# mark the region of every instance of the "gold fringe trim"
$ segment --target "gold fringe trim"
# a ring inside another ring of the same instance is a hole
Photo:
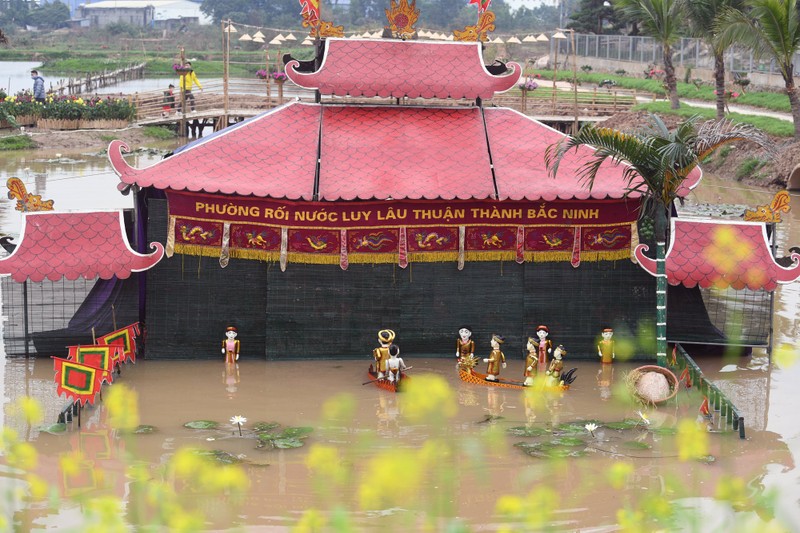
[[[339,254],[318,254],[298,252],[289,252],[287,255],[288,262],[302,263],[307,264],[326,264],[339,265],[340,259]]]
[[[470,261],[514,261],[516,258],[516,251],[465,251],[465,260]]]
[[[289,252],[286,258],[289,262],[309,264],[340,264],[340,254],[318,254],[295,252]],[[276,262],[280,261],[281,254],[277,251],[231,248],[230,253],[231,258]],[[349,254],[348,259],[351,264],[378,264],[397,263],[398,253],[381,253],[379,254]],[[628,248],[622,250],[606,251],[581,251],[581,261],[613,261],[630,258],[631,252]],[[408,254],[409,262],[444,262],[457,261],[459,253],[455,251],[445,252],[416,252]],[[488,252],[472,251],[465,253],[465,260],[474,262],[485,261],[515,261],[516,253],[512,251],[502,251]],[[569,262],[573,254],[568,251],[553,251],[551,252],[524,252],[525,262]],[[175,252],[182,255],[201,256],[219,258],[219,247],[176,243]]]
[[[278,261],[280,258],[280,252],[254,249],[241,249],[235,248],[230,250],[230,255],[232,258],[243,259],[269,261],[267,262]]]
[[[639,242],[638,225],[636,221],[631,224],[631,236],[630,257],[631,261],[637,265],[638,261],[634,253],[635,249],[639,245],[640,241]]]
[[[409,261],[420,262],[441,262],[456,261],[458,258],[458,252],[452,251],[442,251],[438,252],[413,252],[408,254]]]
[[[175,248],[175,252],[179,254],[197,256],[204,256],[218,258],[219,256],[219,246],[206,246],[191,244],[176,243]]]

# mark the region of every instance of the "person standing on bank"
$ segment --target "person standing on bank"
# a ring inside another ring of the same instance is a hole
[[[184,94],[184,102],[190,103],[190,108],[193,113],[195,110],[195,98],[191,91],[195,85],[200,89],[201,93],[203,89],[193,69],[191,62],[186,61],[184,68],[187,72],[182,73],[180,77],[180,87]]]
[[[37,70],[31,70],[31,77],[33,81],[33,96],[35,101],[44,104],[46,100],[45,86],[45,82],[43,78],[39,74]]]

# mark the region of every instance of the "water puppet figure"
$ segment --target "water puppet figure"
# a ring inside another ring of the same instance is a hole
[[[487,370],[487,374],[485,378],[488,381],[496,381],[501,369],[506,367],[505,357],[503,353],[500,349],[500,345],[506,341],[502,335],[493,334],[490,342],[492,350],[488,358],[483,359],[484,362],[488,363]]]
[[[536,330],[537,339],[534,339],[534,345],[536,346],[538,357],[538,363],[541,365],[547,365],[548,361],[548,355],[552,353],[552,341],[547,338],[549,335],[549,330],[547,326],[543,325],[539,325]]]
[[[227,327],[225,335],[226,339],[222,341],[222,352],[226,357],[226,363],[233,363],[239,359],[240,347],[240,341],[236,338],[238,334],[237,327],[232,326]]]
[[[472,329],[467,326],[462,326],[458,331],[459,337],[456,343],[456,352],[457,362],[461,362],[461,360],[473,355],[474,355],[475,343],[471,338],[472,334]]]
[[[600,357],[603,364],[608,364],[612,363],[615,357],[615,353],[613,335],[613,328],[604,328],[601,334],[602,339],[598,344],[598,356]]]
[[[379,346],[373,350],[373,358],[375,361],[375,369],[377,373],[377,379],[385,379],[386,377],[387,362],[389,358],[389,347],[392,343],[395,337],[395,332],[388,329],[381,329],[378,333]]]

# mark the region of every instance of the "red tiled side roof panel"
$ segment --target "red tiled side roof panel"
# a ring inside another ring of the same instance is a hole
[[[691,220],[673,219],[672,239],[666,262],[667,277],[670,284],[675,285],[682,284],[688,287],[700,286],[704,288],[714,287],[723,289],[729,287],[739,290],[745,288],[753,290],[774,290],[778,283],[786,283],[800,278],[800,264],[793,268],[784,268],[776,264],[770,253],[763,224],[743,222]]]
[[[500,198],[516,200],[594,199],[623,198],[627,183],[623,176],[624,167],[606,161],[601,166],[591,190],[578,176],[578,172],[590,158],[593,151],[590,147],[581,147],[577,150],[570,150],[561,161],[556,179],[548,174],[544,158],[546,149],[566,137],[561,133],[513,110],[502,108],[487,108],[485,112],[488,135]],[[638,198],[640,194],[630,194],[630,198]]]
[[[484,66],[479,43],[443,43],[391,40],[327,39],[325,55],[319,70],[313,73],[301,73],[293,70],[294,63],[287,63],[287,75],[295,84],[308,88],[319,89],[322,94],[339,96],[435,98],[490,98],[497,92],[506,91],[516,84],[521,74],[521,67],[515,63],[508,64],[513,70],[512,74],[497,76],[490,74]]]
[[[15,251],[9,256],[0,261],[0,273],[10,274],[15,281],[21,282],[27,279],[38,282],[46,278],[55,281],[63,277],[72,280],[82,277],[89,279],[99,277],[109,280],[113,275],[123,279],[129,277],[131,273],[149,269],[163,257],[163,247],[157,243],[155,253],[147,255],[138,254],[129,247],[124,233],[120,211],[69,213],[27,213],[25,217],[23,233]]]
[[[383,199],[455,199],[485,199],[494,195],[494,187],[480,111],[476,108],[449,109],[381,107],[340,107],[326,106],[323,117],[321,161],[319,192],[321,200]]]
[[[152,186],[161,189],[183,190],[294,199],[312,199],[319,124],[319,106],[293,103],[262,115],[240,126],[232,127],[220,134],[172,156],[150,167],[141,170],[120,168],[121,163],[115,163],[115,170],[125,183],[135,183],[142,187]]]

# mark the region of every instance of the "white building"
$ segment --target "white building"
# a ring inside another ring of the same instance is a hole
[[[114,23],[126,23],[134,26],[164,28],[175,28],[188,24],[198,24],[202,25],[211,24],[212,20],[200,11],[200,3],[184,0],[102,0],[97,2],[80,5],[78,17],[89,20],[91,27],[101,27]]]

